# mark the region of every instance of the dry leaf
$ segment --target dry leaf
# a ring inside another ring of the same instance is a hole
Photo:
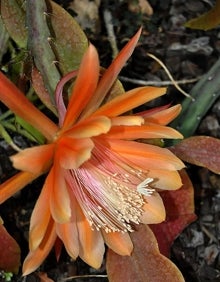
[[[216,3],[214,7],[209,11],[196,18],[192,19],[185,23],[185,26],[189,28],[195,29],[208,30],[217,27],[220,23],[220,0],[216,0]]]
[[[155,236],[151,230],[147,225],[137,225],[137,231],[131,233],[131,237],[134,245],[134,249],[131,256],[120,256],[115,253],[111,250],[108,250],[107,259],[107,269],[108,277],[110,282],[123,282],[121,281],[131,282],[183,282],[184,278],[179,270],[169,259],[164,256],[160,254]]]
[[[153,13],[153,9],[147,0],[140,0],[136,1],[132,0],[129,0],[128,3],[129,6],[129,10],[136,13],[141,12],[143,14],[147,14],[145,15],[151,16]]]
[[[214,172],[215,173],[220,174],[220,141],[219,139],[207,136],[194,136],[196,137],[192,137],[185,139],[176,145],[171,148],[171,151],[175,153],[178,157],[184,161],[200,166],[205,167]]]

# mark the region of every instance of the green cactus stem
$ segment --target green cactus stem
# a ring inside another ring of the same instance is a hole
[[[50,95],[51,101],[54,101],[54,92],[57,84],[61,76],[55,62],[57,61],[56,57],[50,45],[51,35],[48,25],[48,14],[47,5],[44,0],[39,1],[33,0],[28,0],[26,8],[27,17],[28,35],[28,46],[34,59],[34,62],[37,68],[40,72],[44,80],[45,86]]]
[[[212,67],[195,85],[192,89],[190,93],[193,99],[185,98],[182,104],[182,111],[180,115],[176,118],[174,122],[172,122],[171,126],[176,128],[179,131],[186,137],[192,136],[195,132],[201,120],[205,115],[213,104],[220,96],[220,60],[219,58]]]

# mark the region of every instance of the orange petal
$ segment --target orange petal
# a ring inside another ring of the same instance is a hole
[[[80,248],[79,255],[86,263],[95,268],[99,268],[100,267],[102,263],[103,257],[105,251],[104,242],[100,231],[95,230],[97,229],[92,230],[91,227],[88,222],[80,207],[76,208],[77,214],[77,223],[79,238]]]
[[[57,159],[58,160],[61,167],[67,169],[76,169],[78,168],[86,161],[91,157],[91,152],[94,146],[93,142],[88,138],[81,139],[77,139],[66,137],[63,138],[59,140],[58,149],[56,153]]]
[[[65,132],[66,133],[64,134],[77,139],[82,138],[86,138],[101,135],[99,134],[107,133],[111,127],[111,121],[109,118],[102,116],[98,117],[97,117],[86,119],[87,120],[81,122],[76,125],[71,129]]]
[[[65,170],[60,167],[56,162],[55,164],[51,170],[51,179],[50,184],[52,187],[52,191],[50,197],[50,208],[52,216],[55,221],[59,223],[65,223],[69,221],[71,217],[71,213],[70,200],[69,194],[66,181],[65,178]]]
[[[50,199],[50,195],[52,190],[53,179],[53,175],[51,171],[47,177],[44,185],[39,196],[32,213],[30,222],[29,243],[29,247],[31,251],[33,251],[37,248],[38,248],[44,237],[51,217],[50,208],[48,204]]]
[[[90,115],[95,110],[100,106],[116,79],[119,73],[132,53],[139,39],[142,30],[141,27],[138,31],[124,47],[117,56],[109,67],[104,73],[99,82],[96,90],[92,98],[88,104],[84,111],[83,117]]]
[[[138,167],[142,169],[143,171],[147,171],[152,169],[171,170],[178,170],[183,168],[184,164],[173,154],[167,149],[158,147],[153,145],[140,143],[133,141],[129,141],[119,140],[107,139],[105,145],[110,147],[110,149],[117,153],[121,156],[124,157],[131,166],[133,165]]]
[[[135,116],[129,115],[131,116],[122,116],[111,118],[112,126],[119,126],[123,125],[126,126],[130,126],[134,125],[139,126],[143,124],[144,123],[144,119],[140,116]]]
[[[68,223],[61,224],[57,223],[56,226],[57,235],[58,235],[64,244],[67,252],[73,259],[76,259],[79,254],[79,249],[78,232],[76,222],[76,202],[75,197],[71,197],[71,206],[72,212],[71,221]]]
[[[108,247],[114,251],[116,253],[123,256],[127,256],[131,255],[132,249],[133,251],[133,246],[132,242],[128,233],[117,232],[113,232],[107,233],[104,231],[102,231],[102,234],[104,238],[104,240]]]
[[[181,104],[180,106],[179,104],[172,107],[165,109],[161,111],[153,112],[155,113],[150,113],[145,116],[145,115],[143,116],[145,120],[145,122],[151,122],[156,123],[161,125],[165,125],[168,124],[178,116],[181,111]]]
[[[17,87],[0,72],[0,101],[4,103],[11,111],[22,118],[33,126],[41,132],[48,140],[52,140],[58,129],[58,127],[46,116],[33,105]]]
[[[114,117],[122,114],[139,106],[144,104],[145,103],[165,94],[166,90],[166,88],[151,87],[140,87],[131,90],[119,96],[118,96],[102,106],[96,111],[91,115],[94,116],[100,116],[104,115],[110,117]]]
[[[39,176],[38,174],[34,174],[29,172],[20,172],[15,175],[0,185],[0,205],[14,194],[23,188],[28,184],[30,183]]]
[[[27,171],[36,174],[43,173],[48,170],[52,162],[54,151],[54,144],[50,144],[46,145],[43,145],[25,149],[21,151],[15,155],[11,156],[10,158],[15,168],[23,171]]]
[[[149,138],[165,138],[180,139],[184,137],[179,133],[179,132],[172,128],[160,125],[154,124],[146,124],[148,125],[136,126],[116,126],[112,127],[110,131],[108,133],[108,138],[119,139],[130,139]]]
[[[57,236],[56,235],[55,225],[52,219],[51,219],[44,237],[40,245],[37,249],[32,252],[30,251],[25,260],[23,266],[23,274],[24,276],[29,274],[37,269],[45,259],[49,253],[53,246],[55,242]]]
[[[75,123],[76,119],[77,119],[93,95],[96,88],[99,77],[99,61],[97,52],[94,46],[91,43],[88,48],[83,57],[80,67],[73,89],[67,109],[66,115],[64,120],[63,127],[68,127]]]
[[[159,170],[152,170],[152,169],[147,173],[147,177],[155,179],[154,180],[152,187],[155,188],[165,190],[174,190],[179,189],[182,185],[182,181],[180,176],[178,172],[177,171]]]
[[[144,196],[144,197],[146,201],[145,205],[142,207],[144,211],[141,217],[141,222],[145,224],[153,224],[160,223],[165,220],[165,218],[166,214],[164,205],[162,200],[160,196],[157,192],[154,192],[152,195],[148,196]]]

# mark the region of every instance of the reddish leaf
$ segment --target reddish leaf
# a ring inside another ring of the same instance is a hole
[[[165,256],[169,257],[170,248],[174,240],[182,231],[189,223],[193,222],[196,218],[194,211],[194,196],[193,187],[191,182],[185,170],[182,170],[180,173],[182,179],[183,185],[180,190],[172,191],[165,191],[160,194],[163,200],[166,210],[166,221],[159,224],[154,225],[150,225],[150,226],[154,233],[157,239],[159,246],[160,252]]]
[[[38,277],[40,278],[40,282],[54,282],[54,280],[50,279],[47,275],[46,273],[40,272],[42,273],[38,273]]]
[[[17,273],[19,268],[20,262],[20,249],[17,243],[9,234],[3,225],[1,218],[0,219],[0,269],[4,270],[6,272],[10,272]]]
[[[192,137],[185,139],[176,145],[171,149],[178,157],[184,161],[200,166],[205,167],[214,172],[218,174],[220,174],[220,140],[212,137],[204,136],[194,136],[196,137]]]
[[[124,281],[131,282],[135,281],[136,282],[183,282],[184,278],[178,269],[169,259],[164,256],[160,254],[157,243],[156,239],[153,233],[147,225],[141,225],[137,227],[137,231],[131,233],[131,237],[134,244],[134,248],[133,252],[131,256],[120,256],[115,253],[111,250],[108,251],[107,258],[107,269],[108,277],[110,282],[119,282]]]
[[[190,28],[195,29],[208,30],[217,27],[220,23],[220,0],[216,0],[216,3],[214,7],[206,13],[205,13],[200,16],[196,18],[192,19],[185,23],[185,26]]]

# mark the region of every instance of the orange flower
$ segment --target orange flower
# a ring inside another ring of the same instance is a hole
[[[36,269],[49,253],[55,242],[57,236],[62,240],[69,255],[75,259],[78,255],[86,262],[96,268],[100,267],[104,252],[104,242],[119,255],[130,255],[133,246],[128,233],[133,231],[133,225],[141,223],[159,223],[165,219],[165,212],[163,204],[158,192],[163,189],[178,189],[181,185],[181,180],[177,171],[185,165],[167,149],[148,144],[140,143],[134,140],[145,138],[182,138],[181,134],[173,129],[166,126],[180,111],[180,105],[169,108],[165,107],[134,115],[122,115],[130,110],[164,94],[165,88],[142,87],[131,90],[103,104],[103,100],[107,96],[121,69],[131,54],[138,40],[141,31],[139,31],[122,50],[100,79],[99,76],[99,62],[97,52],[91,44],[83,57],[79,71],[70,74],[63,78],[57,87],[56,100],[59,117],[59,127],[55,124],[29,102],[26,98],[4,75],[0,73],[0,99],[16,114],[20,116],[40,131],[47,138],[47,144],[26,149],[11,157],[14,167],[22,171],[4,183],[0,185],[0,204],[40,175],[49,172],[32,214],[30,224],[29,245],[30,251],[24,263],[23,270],[25,276]],[[77,77],[66,109],[62,95],[62,88],[64,83],[73,76]]]

